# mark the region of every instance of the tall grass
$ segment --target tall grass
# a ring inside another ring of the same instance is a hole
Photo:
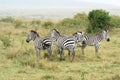
[[[46,55],[47,51],[42,50],[41,53],[41,57],[43,57],[39,60],[37,59],[33,41],[32,41],[28,44],[25,42],[27,35],[31,29],[35,29],[35,25],[34,24],[32,25],[31,23],[32,19],[30,20],[24,20],[20,19],[23,25],[25,23],[29,24],[25,28],[19,26],[17,29],[15,26],[9,25],[3,25],[1,22],[0,25],[1,29],[0,30],[1,34],[0,35],[0,62],[0,79],[5,80],[119,80],[120,78],[120,57],[119,59],[120,53],[119,47],[120,41],[119,42],[120,37],[120,33],[119,35],[120,28],[117,28],[110,31],[110,35],[111,39],[110,44],[105,41],[102,42],[99,50],[99,54],[100,58],[97,58],[95,55],[94,47],[86,47],[85,52],[85,56],[83,57],[81,53],[81,49],[79,46],[76,50],[76,53],[75,60],[71,63],[68,58],[68,53],[65,49],[65,61],[59,61],[59,56],[56,45],[53,45],[53,49],[52,47],[53,52],[52,57],[53,61],[49,61],[48,57],[46,57]],[[45,36],[49,35],[52,28],[57,28],[60,32],[62,34],[73,35],[71,34],[79,30],[84,31],[85,31],[88,24],[86,15],[78,14],[79,18],[77,17],[66,19],[64,19],[66,23],[59,21],[55,24],[54,21],[50,21],[52,22],[52,26],[48,27],[50,25],[46,25],[47,27],[41,25],[45,22],[41,22],[39,26],[37,26],[37,31],[40,35],[41,36]],[[74,21],[78,21],[76,20],[80,20],[80,22],[71,22]],[[84,21],[82,21],[82,18],[85,18]],[[7,47],[6,49],[2,48],[6,46]],[[70,23],[72,26],[69,27]]]
[[[1,17],[0,22],[12,23],[16,20],[14,18],[10,17],[4,17],[6,18],[2,18]]]
[[[9,33],[6,35],[1,36],[0,40],[2,41],[4,48],[6,48],[12,45],[13,38],[12,40],[10,36],[11,36],[11,33]]]

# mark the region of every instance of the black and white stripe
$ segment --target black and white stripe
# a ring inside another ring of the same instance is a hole
[[[27,40],[26,38],[26,42],[28,42],[29,43],[32,39],[34,41],[34,45],[36,52],[37,57],[39,58],[40,56],[40,50],[43,49],[47,49],[50,59],[51,59],[52,49],[51,50],[52,44],[52,38],[50,36],[42,38],[40,37],[36,31],[33,30],[32,29],[28,35]]]
[[[95,52],[97,55],[98,51],[100,42],[104,39],[107,39],[105,40],[110,41],[109,34],[108,35],[108,30],[103,30],[98,33],[94,35],[86,34],[84,34],[82,38],[84,38],[83,42],[84,40],[84,43],[82,43],[82,48],[81,46],[82,50],[82,54],[84,55],[84,50],[87,45],[90,46],[95,46]]]
[[[56,39],[57,45],[60,52],[60,59],[62,60],[64,56],[63,50],[66,49],[67,49],[69,53],[69,57],[71,52],[73,56],[71,61],[73,61],[75,54],[75,50],[77,46],[78,41],[76,36],[64,36],[60,35],[60,33],[55,29],[53,29],[51,33],[51,37]]]

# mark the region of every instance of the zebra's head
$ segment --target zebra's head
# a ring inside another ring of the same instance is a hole
[[[75,36],[77,38],[78,42],[84,42],[85,40],[84,35],[83,37],[83,33],[78,31],[79,32],[76,32],[72,35]]]
[[[34,41],[37,36],[39,37],[38,33],[36,31],[32,30],[31,30],[27,37],[26,42],[29,43],[32,39]]]
[[[108,35],[108,30],[104,30],[102,31],[104,39],[109,42],[110,40],[109,33]]]
[[[57,40],[60,35],[60,33],[55,29],[54,28],[51,32],[51,37]]]

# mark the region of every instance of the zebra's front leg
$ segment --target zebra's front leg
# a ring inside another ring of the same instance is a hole
[[[83,57],[84,55],[84,50],[87,45],[86,44],[82,44],[82,48],[81,46]]]
[[[48,49],[47,47],[47,49],[49,56],[49,60],[52,60],[52,50],[50,46]]]
[[[72,53],[72,58],[71,63],[74,59],[75,55],[75,50],[73,50]]]
[[[98,53],[99,45],[95,45],[95,53],[97,57],[98,55]]]
[[[63,49],[61,48],[59,49],[60,53],[60,61],[63,60]]]
[[[36,53],[37,59],[40,59],[40,49],[37,49],[36,47]]]
[[[70,50],[68,50],[68,55],[70,61]]]

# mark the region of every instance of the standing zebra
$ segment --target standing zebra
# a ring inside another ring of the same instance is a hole
[[[40,58],[40,50],[43,49],[47,49],[49,56],[50,60],[51,58],[52,50],[51,49],[52,45],[52,41],[51,37],[47,36],[49,37],[41,38],[36,31],[32,30],[31,30],[27,37],[26,42],[29,43],[32,39],[34,41],[34,45],[36,52],[37,57]]]
[[[66,49],[68,50],[69,57],[70,57],[70,53],[72,53],[73,56],[71,61],[73,61],[75,54],[75,50],[77,46],[77,42],[78,42],[77,38],[74,34],[74,36],[67,37],[69,36],[64,36],[60,35],[60,33],[55,29],[54,28],[51,32],[51,37],[56,39],[57,45],[60,52],[60,60],[63,60],[64,54],[63,50]],[[83,33],[79,34],[79,35],[83,35],[81,34]]]
[[[82,41],[82,48],[81,46],[82,50],[82,54],[84,55],[84,50],[87,45],[91,46],[95,46],[95,51],[96,55],[97,55],[100,43],[103,39],[107,39],[105,40],[110,41],[109,34],[108,35],[108,30],[103,30],[101,31],[95,35],[85,34],[83,35],[84,41],[83,43]]]

